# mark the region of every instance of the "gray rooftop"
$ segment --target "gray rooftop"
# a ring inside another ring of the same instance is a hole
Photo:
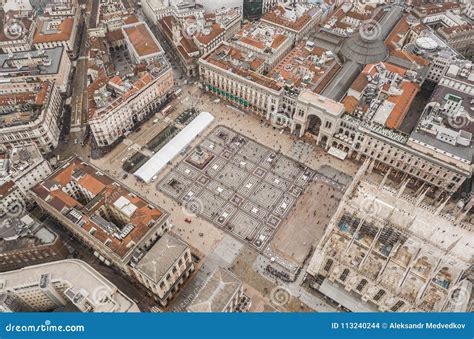
[[[363,65],[380,62],[386,60],[389,54],[387,48],[384,43],[381,39],[371,40],[366,39],[359,35],[354,36],[345,40],[342,46],[341,51],[342,54],[346,59],[351,60]]]
[[[166,232],[150,249],[137,264],[135,268],[147,276],[157,284],[166,274],[171,268],[179,257],[188,249],[188,245],[181,240],[167,233]]]
[[[65,47],[59,46],[57,47],[40,50],[34,50],[12,53],[11,55],[7,54],[0,54],[0,78],[14,77],[19,73],[31,75],[45,75],[58,73],[63,52]]]
[[[474,118],[474,108],[471,104],[472,97],[470,97],[463,92],[457,90],[453,88],[447,87],[443,85],[439,84],[433,92],[431,96],[430,101],[435,102],[442,104],[446,95],[451,94],[462,98],[462,103],[461,103],[463,107],[465,112],[472,118]],[[467,130],[472,133],[473,133],[472,127]],[[472,123],[469,125],[473,125]]]
[[[229,271],[222,268],[218,268],[212,274],[198,293],[192,303],[188,308],[188,311],[193,312],[223,312],[227,306],[242,286],[242,282],[233,274]]]
[[[440,150],[451,154],[459,157],[472,163],[473,157],[473,153],[471,147],[458,145],[455,146],[439,140],[428,134],[416,130],[411,133],[410,138],[414,139],[418,141],[434,147]]]
[[[349,88],[353,82],[355,80],[362,70],[362,66],[354,61],[349,60],[344,63],[342,67],[339,71],[324,90],[320,94],[333,100],[339,101],[346,93]]]

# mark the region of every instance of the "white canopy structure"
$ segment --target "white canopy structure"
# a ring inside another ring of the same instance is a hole
[[[178,155],[181,150],[191,143],[194,138],[211,124],[214,119],[214,116],[207,112],[202,112],[188,125],[142,166],[134,173],[135,176],[147,183],[151,181],[153,177],[157,175],[168,163]]]

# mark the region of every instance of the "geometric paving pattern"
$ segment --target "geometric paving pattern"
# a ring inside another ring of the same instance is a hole
[[[186,213],[199,215],[232,235],[248,242],[258,250],[263,250],[275,231],[285,218],[315,174],[313,170],[272,150],[271,149],[224,126],[218,126],[196,147],[190,152],[186,159],[177,164],[167,176],[157,184],[157,189],[180,203]]]

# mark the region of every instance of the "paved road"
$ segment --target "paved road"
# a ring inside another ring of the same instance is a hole
[[[87,35],[88,21],[86,17],[84,21],[84,33],[78,38],[82,38],[79,49],[79,55],[76,64],[76,70],[72,85],[71,108],[72,106],[71,127],[71,131],[76,131],[82,127],[87,121],[87,65],[88,61],[87,54]]]

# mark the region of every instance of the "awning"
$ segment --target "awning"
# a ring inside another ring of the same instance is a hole
[[[378,312],[378,309],[374,306],[364,302],[358,297],[347,291],[341,286],[326,279],[325,279],[321,285],[319,289],[320,292],[336,302],[341,305],[353,312]]]
[[[209,112],[202,112],[197,117],[162,148],[142,166],[133,174],[148,184],[151,181],[153,177],[157,175],[172,159],[178,155],[180,151],[188,145],[199,134],[211,124],[214,118]]]
[[[341,160],[345,160],[347,156],[347,152],[345,152],[336,148],[337,147],[331,147],[328,152],[331,155]]]

